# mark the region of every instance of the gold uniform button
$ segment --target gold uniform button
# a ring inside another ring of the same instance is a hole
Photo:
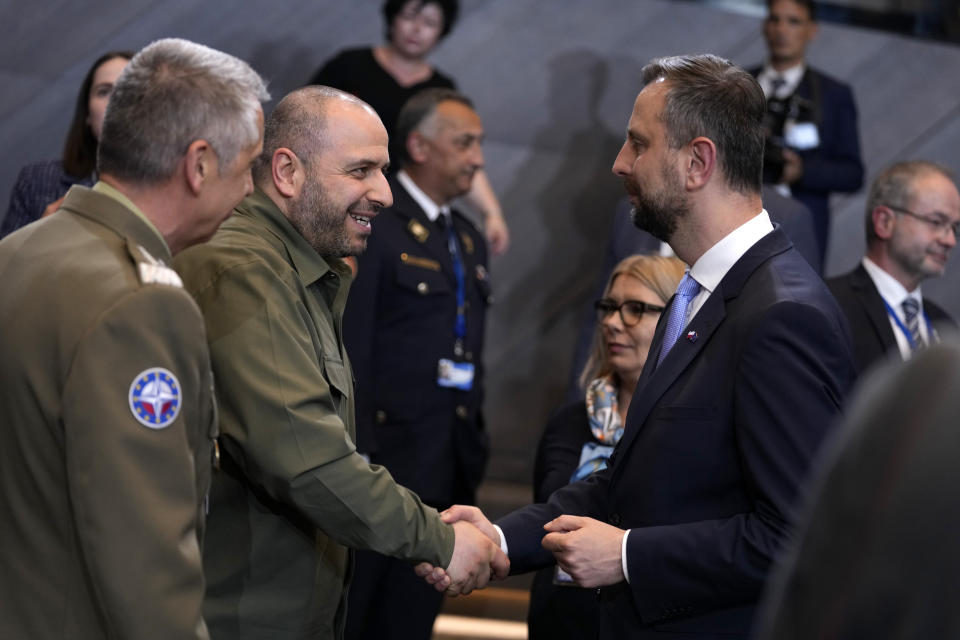
[[[463,405],[457,405],[455,412],[458,418],[465,420],[468,416],[468,412],[467,408]]]
[[[382,410],[378,410],[375,414],[375,419],[378,424],[384,424],[387,418],[386,413]]]
[[[429,289],[429,288],[426,282],[420,282],[417,286],[417,290],[420,294],[424,294],[428,293]]]

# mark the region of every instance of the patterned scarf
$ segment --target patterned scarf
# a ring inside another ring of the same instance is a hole
[[[590,429],[597,442],[587,442],[583,447],[577,469],[571,477],[571,482],[577,481],[596,471],[605,468],[614,447],[623,434],[623,425],[618,410],[617,389],[613,382],[612,375],[607,377],[594,379],[588,386],[586,393],[586,406]]]

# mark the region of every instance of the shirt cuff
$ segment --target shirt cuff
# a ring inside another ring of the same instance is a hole
[[[500,547],[503,553],[509,557],[507,543],[505,537],[501,528],[497,524],[492,524],[498,533],[500,538]]]
[[[622,539],[621,552],[621,558],[622,570],[626,581],[629,585],[630,580],[628,571],[627,556],[627,540],[631,530],[626,530]]]

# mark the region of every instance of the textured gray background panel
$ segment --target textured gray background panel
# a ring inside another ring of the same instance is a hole
[[[461,22],[432,58],[475,100],[487,128],[486,160],[489,174],[502,200],[513,233],[512,251],[492,263],[497,302],[490,315],[487,351],[487,418],[494,450],[489,470],[491,479],[529,482],[535,445],[547,415],[562,400],[580,311],[593,292],[615,201],[623,190],[610,172],[639,83],[640,67],[653,56],[713,51],[746,66],[760,63],[764,53],[759,20],[694,4],[647,0],[463,0]],[[32,3],[0,3],[0,19],[5,37],[0,39],[0,146],[7,150],[0,162],[0,202],[4,203],[21,164],[58,156],[79,82],[90,63],[103,51],[121,48],[135,49],[160,36],[183,36],[243,57],[268,78],[275,98],[302,84],[320,63],[340,48],[381,41],[380,1],[355,2],[267,0],[209,3],[195,0],[84,2],[42,0]],[[860,112],[860,129],[868,180],[884,165],[899,159],[927,157],[960,168],[960,47],[824,23],[810,53],[811,62],[853,85]],[[863,251],[863,193],[834,198],[833,240],[828,253],[827,270],[830,275],[851,268]],[[947,277],[925,285],[925,292],[960,318],[960,272],[954,259]]]

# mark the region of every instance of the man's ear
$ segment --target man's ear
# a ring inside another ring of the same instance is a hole
[[[217,174],[218,168],[218,161],[213,149],[205,139],[196,139],[188,147],[184,159],[184,170],[185,178],[190,190],[197,197],[201,192],[204,184]]]
[[[406,143],[407,154],[412,161],[418,164],[422,163],[427,159],[428,151],[427,147],[428,141],[419,131],[413,131],[408,137]]]
[[[716,146],[710,139],[701,136],[694,139],[688,144],[686,165],[686,188],[691,191],[700,189],[707,185],[716,169]]]
[[[874,231],[877,237],[883,240],[889,240],[892,236],[894,232],[896,215],[893,210],[886,206],[882,205],[877,205],[871,212],[870,216]]]
[[[305,180],[305,170],[303,164],[293,151],[288,148],[281,147],[274,152],[271,161],[271,171],[273,183],[279,194],[285,197],[291,198],[298,196]]]

